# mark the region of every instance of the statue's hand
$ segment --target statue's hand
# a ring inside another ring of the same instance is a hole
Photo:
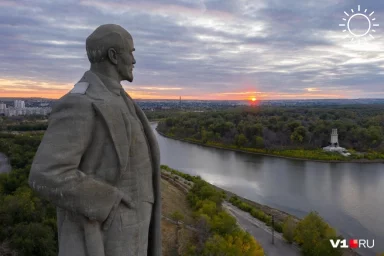
[[[122,199],[122,203],[127,206],[127,207],[131,209],[135,208],[135,204],[134,204],[129,196],[125,195],[124,195]]]

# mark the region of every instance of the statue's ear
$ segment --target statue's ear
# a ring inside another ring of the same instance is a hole
[[[113,48],[109,48],[108,51],[108,58],[111,63],[115,65],[117,65],[117,53],[115,49]]]

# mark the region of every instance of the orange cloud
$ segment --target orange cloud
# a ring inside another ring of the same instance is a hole
[[[69,91],[73,84],[59,83],[54,83],[46,81],[36,81],[29,79],[4,79],[0,78],[0,93],[1,97],[16,97],[23,98],[33,97],[52,98],[59,98],[63,95]]]
[[[316,88],[304,88],[309,92],[313,92],[322,91],[320,89]]]
[[[302,93],[296,93],[270,92],[247,91],[241,92],[227,92],[211,94],[208,96],[210,99],[233,100],[251,100],[252,98],[256,98],[259,100],[264,100],[287,99],[313,99],[336,98],[347,98],[347,95],[345,93],[341,94],[337,92],[323,93],[318,93],[322,90],[318,90],[315,88],[310,88],[316,90],[308,90],[308,92]]]
[[[327,94],[316,88],[305,88],[305,92],[301,93],[290,93],[270,91],[271,92],[264,92],[251,90],[227,92],[211,93],[202,94],[200,91],[192,89],[179,87],[170,87],[166,85],[160,85],[156,86],[150,85],[136,85],[134,86],[125,86],[126,90],[132,98],[139,99],[179,99],[180,95],[182,99],[195,100],[250,100],[255,97],[259,100],[278,99],[312,99],[335,98],[348,98],[349,94],[345,91],[335,90],[329,90]],[[10,79],[0,78],[0,97],[10,97],[21,98],[36,97],[57,99],[61,97],[69,91],[73,87],[73,83],[57,83],[46,81],[37,81],[30,79]]]

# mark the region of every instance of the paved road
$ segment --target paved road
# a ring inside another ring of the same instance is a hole
[[[301,254],[299,250],[296,246],[286,243],[282,237],[279,233],[275,232],[274,244],[271,243],[272,237],[272,233],[271,228],[267,226],[262,222],[254,218],[248,213],[241,210],[230,204],[231,203],[224,202],[223,205],[228,211],[231,214],[236,218],[238,223],[242,228],[246,230],[260,243],[264,250],[266,256],[300,256]]]

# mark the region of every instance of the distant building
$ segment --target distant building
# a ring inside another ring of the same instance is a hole
[[[13,108],[8,108],[6,109],[5,110],[5,116],[16,116],[17,114],[15,109]]]
[[[17,109],[24,109],[25,107],[25,101],[19,100],[15,100],[14,103],[14,108]]]
[[[0,103],[0,110],[5,110],[6,108],[6,104],[4,103]]]
[[[6,116],[15,116],[42,115],[46,116],[47,115],[51,112],[51,108],[50,107],[42,108],[38,107],[35,107],[31,108],[7,108],[3,110],[0,110],[0,114],[4,114]]]
[[[337,152],[345,156],[350,156],[351,154],[344,148],[339,146],[338,136],[337,129],[333,128],[331,134],[331,139],[329,145],[329,146],[323,148],[323,150],[330,152]]]

